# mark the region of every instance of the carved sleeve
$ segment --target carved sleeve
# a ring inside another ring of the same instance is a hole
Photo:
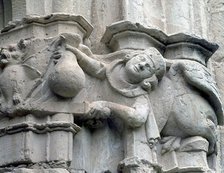
[[[131,127],[139,127],[145,123],[146,122],[149,111],[149,102],[148,98],[145,97],[147,96],[139,96],[136,100],[135,104],[132,107],[115,103],[114,102],[100,101],[93,102],[90,107],[99,107],[99,105],[103,108],[109,108],[112,116],[115,116],[122,119],[125,123]]]

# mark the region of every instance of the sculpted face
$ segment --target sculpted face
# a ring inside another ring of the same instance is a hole
[[[152,77],[155,72],[155,67],[153,62],[151,58],[146,54],[138,54],[134,56],[133,57],[133,58],[128,61],[125,66],[126,77],[127,77],[129,82],[132,83],[138,83],[144,80],[144,79]]]

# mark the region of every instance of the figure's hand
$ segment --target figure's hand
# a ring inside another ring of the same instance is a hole
[[[74,53],[75,54],[77,54],[81,51],[75,47],[69,46],[71,45],[66,44],[65,47],[65,49],[70,51]]]
[[[59,59],[62,57],[62,51],[60,50],[55,50],[52,55],[51,57],[53,60],[54,64],[57,64]]]
[[[70,51],[75,54],[78,61],[82,60],[84,58],[85,59],[89,59],[88,55],[82,52],[82,51],[75,47],[69,46],[71,45],[66,44],[65,47],[66,50]]]
[[[111,110],[107,107],[105,106],[104,102],[100,101],[95,101],[97,102],[94,102],[90,104],[90,108],[87,114],[88,118],[93,119],[107,119],[111,114]]]
[[[62,35],[61,35],[54,41],[53,41],[52,45],[53,49],[59,49],[63,47],[64,47],[64,46],[66,42],[66,38]]]
[[[80,50],[79,50],[76,48],[69,45],[65,43],[64,42],[63,48],[61,45],[57,45],[55,48],[51,57],[56,60],[60,59],[61,58],[64,51],[67,50],[73,52],[75,54],[80,54]]]
[[[52,51],[53,52],[51,56],[51,57],[53,60],[54,64],[57,64],[58,60],[62,57],[63,51],[65,51],[66,38],[62,35],[60,35],[57,39],[53,41],[51,46],[52,48],[51,52]]]

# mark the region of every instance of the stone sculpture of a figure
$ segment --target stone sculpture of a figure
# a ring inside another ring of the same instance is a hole
[[[143,134],[138,133],[134,135],[139,135],[141,141],[138,147],[141,151],[141,145],[145,145],[149,148],[154,146],[155,142],[160,136],[148,95],[157,85],[162,78],[165,72],[165,62],[161,54],[154,48],[150,48],[146,50],[125,50],[112,54],[111,56],[113,60],[105,61],[97,59],[86,46],[81,44],[77,48],[66,44],[66,50],[74,53],[80,66],[87,74],[106,82],[108,87],[105,96],[99,101],[94,101],[89,104],[89,110],[87,114],[87,118],[104,119],[114,117],[121,119],[125,124],[126,128],[130,130],[131,133],[136,130],[131,130],[130,129],[142,127],[144,130]],[[153,163],[152,158],[147,158],[148,154],[127,154],[132,152],[130,151],[126,151],[125,159],[139,159],[142,165],[148,163],[147,167],[151,167]],[[57,59],[64,53],[59,50],[52,55]],[[106,89],[102,86],[102,92]],[[125,164],[125,160],[121,163]],[[143,163],[145,159],[147,162]],[[137,143],[132,145],[138,145]],[[130,150],[127,148],[124,150]]]
[[[153,89],[158,81],[162,76],[165,70],[165,62],[160,53],[156,49],[152,48],[148,50],[142,51],[131,51],[127,54],[125,58],[121,60],[115,60],[109,64],[105,64],[92,58],[78,49],[73,47],[67,46],[67,50],[69,50],[75,54],[79,63],[83,68],[85,72],[102,80],[107,77],[108,80],[112,88],[119,93],[126,97],[133,98],[144,95]],[[98,114],[97,110],[100,112],[107,109],[110,112],[116,114],[131,126],[136,127],[140,126],[147,120],[148,113],[150,106],[144,106],[145,101],[142,102],[138,99],[139,103],[135,102],[138,106],[132,108],[116,104],[111,102],[105,101],[98,101],[92,104],[91,113],[93,117]],[[154,81],[148,80],[154,76]]]
[[[32,87],[36,85],[42,74],[36,69],[32,67],[33,66],[26,62],[30,59],[27,56],[30,44],[30,40],[28,39],[26,40],[22,39],[16,44],[11,44],[3,48],[1,48],[0,55],[0,109],[1,114],[5,116],[11,114],[13,111],[13,107],[23,103],[23,102],[27,97]]]

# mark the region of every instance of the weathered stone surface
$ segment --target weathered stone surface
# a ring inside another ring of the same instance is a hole
[[[0,49],[0,172],[17,173],[142,173],[212,172],[223,173],[223,103],[222,43],[222,0],[205,1],[181,0],[126,0],[122,1],[94,0],[0,0]],[[218,45],[209,41],[211,40],[220,44],[221,49],[217,51]],[[214,58],[210,61],[212,54]]]

